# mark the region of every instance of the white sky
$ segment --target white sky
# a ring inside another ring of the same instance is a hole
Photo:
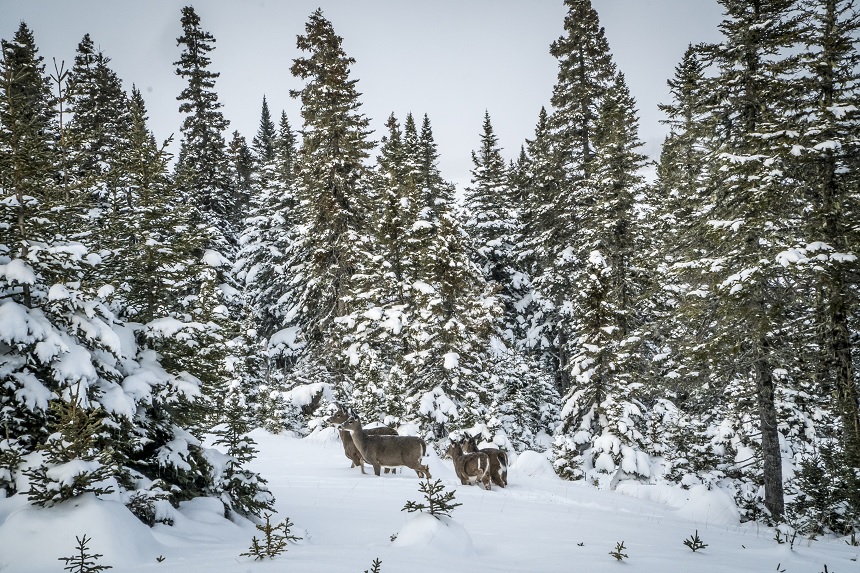
[[[319,6],[342,38],[346,54],[356,59],[351,78],[358,79],[363,111],[371,120],[376,140],[384,133],[384,122],[392,111],[401,121],[410,110],[419,122],[425,112],[429,115],[440,152],[442,175],[461,186],[469,183],[470,151],[478,146],[484,111],[489,111],[506,159],[515,158],[525,138],[531,138],[541,105],[548,107],[558,63],[548,52],[550,43],[562,34],[565,11],[563,0],[200,0],[194,4],[203,28],[215,36],[212,70],[222,74],[215,86],[232,131],[237,129],[250,141],[258,128],[261,100],[265,93],[275,119],[285,109],[294,128],[301,127],[297,103],[287,92],[302,86],[289,72],[292,60],[300,54],[294,43],[311,13]],[[77,45],[86,32],[110,59],[128,91],[134,82],[143,92],[150,114],[150,125],[160,140],[178,132],[181,120],[176,98],[183,86],[172,65],[179,58],[180,10],[190,0],[0,0],[0,37],[10,40],[22,19],[33,30],[39,50],[51,70],[53,57],[71,66]],[[689,42],[719,41],[720,6],[713,0],[592,0],[606,32],[616,62],[625,75],[640,112],[640,134],[649,155],[656,158],[665,133],[656,104],[668,101],[667,83]]]

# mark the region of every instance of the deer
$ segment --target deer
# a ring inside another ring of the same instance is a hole
[[[426,444],[423,439],[415,436],[385,435],[374,435],[363,429],[360,420],[356,418],[351,418],[342,424],[340,428],[350,433],[353,441],[360,455],[359,464],[364,475],[364,461],[373,466],[375,476],[380,476],[381,468],[405,466],[415,470],[420,478],[431,478],[428,466],[420,463],[426,452]]]
[[[506,451],[496,448],[478,448],[474,437],[466,435],[462,443],[463,452],[483,452],[488,456],[490,465],[490,475],[493,483],[499,487],[503,488],[507,486],[508,457]]]
[[[345,456],[352,461],[351,468],[358,467],[361,463],[361,456],[352,439],[350,432],[339,427],[342,424],[352,417],[346,409],[342,407],[326,420],[329,423],[338,426],[338,433],[342,442]],[[397,431],[385,426],[375,428],[371,428],[363,431],[373,435],[398,435]],[[389,473],[393,468],[385,467],[385,474]],[[396,473],[396,467],[392,470]]]
[[[464,452],[462,442],[452,441],[447,451],[447,455],[452,458],[455,471],[458,477],[463,485],[473,485],[479,482],[483,483],[485,490],[491,490],[490,463],[488,455],[482,452]]]

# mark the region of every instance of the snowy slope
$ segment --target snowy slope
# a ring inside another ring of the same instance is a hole
[[[445,527],[400,510],[407,500],[422,501],[415,472],[378,477],[351,469],[333,429],[300,439],[254,431],[260,452],[252,467],[266,478],[277,499],[275,522],[289,517],[295,525],[291,532],[305,538],[272,562],[256,562],[239,554],[246,551],[256,530],[248,521],[238,525],[220,518],[220,502],[200,499],[183,505],[172,527],[160,525],[148,530],[117,502],[87,498],[52,509],[34,508],[14,499],[0,500],[0,572],[33,573],[61,572],[64,564],[56,559],[74,554],[76,535],[88,534],[90,551],[105,554],[97,563],[112,566],[117,573],[159,572],[210,573],[273,571],[359,573],[370,568],[374,557],[382,560],[382,572],[514,572],[625,571],[664,573],[668,571],[725,572],[761,572],[783,570],[787,573],[819,573],[825,569],[837,573],[860,571],[859,549],[837,539],[799,540],[793,548],[775,543],[773,530],[756,524],[739,524],[728,502],[718,493],[696,490],[691,492],[621,484],[614,493],[558,479],[540,454],[528,451],[518,457],[509,471],[509,488],[489,491],[458,484],[449,460],[430,458],[432,474],[457,491],[455,500],[463,504],[452,512],[453,524]],[[696,531],[708,547],[694,553],[682,543]],[[622,540],[628,556],[621,564],[608,554]]]

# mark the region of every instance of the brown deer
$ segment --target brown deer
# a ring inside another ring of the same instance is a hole
[[[373,435],[362,429],[360,421],[356,418],[352,418],[342,424],[341,428],[351,433],[351,437],[360,455],[359,466],[364,474],[364,461],[373,466],[375,475],[379,476],[382,467],[394,467],[405,466],[415,470],[420,478],[431,478],[428,466],[422,464],[421,460],[426,453],[426,445],[423,439],[413,436],[387,435]]]
[[[472,485],[481,481],[487,491],[491,489],[490,464],[489,457],[484,452],[475,452],[465,453],[461,442],[452,441],[447,451],[447,455],[452,458],[455,471],[462,484],[467,485]]]
[[[462,443],[463,452],[480,452],[484,453],[488,456],[490,465],[490,476],[494,484],[503,488],[507,485],[508,459],[507,455],[505,451],[497,448],[478,448],[474,437],[466,435]]]
[[[353,441],[350,432],[338,427],[339,435],[343,446],[345,456],[352,461],[351,468],[361,465],[361,456]],[[326,420],[329,423],[338,426],[344,423],[352,417],[345,408],[341,408]],[[381,427],[363,430],[371,435],[397,435],[397,431],[388,427],[383,426]],[[385,473],[388,474],[391,468],[385,468]],[[396,467],[394,471],[396,474]]]

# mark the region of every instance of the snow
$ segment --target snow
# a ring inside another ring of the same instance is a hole
[[[256,430],[252,434],[260,452],[249,468],[263,475],[276,498],[274,522],[293,521],[292,533],[304,538],[270,563],[240,556],[259,533],[249,521],[224,519],[221,503],[215,499],[195,499],[168,511],[175,525],[158,524],[150,530],[114,499],[96,499],[91,493],[51,508],[29,506],[24,495],[0,500],[0,573],[54,573],[64,566],[58,558],[75,554],[76,536],[88,535],[90,552],[104,554],[98,562],[120,572],[244,573],[258,571],[298,571],[304,573],[325,573],[369,570],[373,559],[381,559],[381,571],[420,573],[486,571],[504,573],[572,571],[627,571],[641,573],[694,570],[700,573],[776,571],[803,572],[858,570],[858,549],[836,538],[800,539],[792,547],[774,542],[774,530],[758,523],[740,524],[729,494],[700,484],[687,489],[622,481],[615,491],[599,490],[584,482],[566,482],[555,476],[544,454],[523,451],[509,470],[509,487],[487,490],[459,484],[449,460],[429,456],[430,471],[462,505],[452,511],[450,520],[401,511],[407,501],[423,501],[414,471],[376,477],[351,467],[334,432],[330,428],[303,439]],[[707,547],[694,553],[682,544],[696,532]],[[623,540],[628,558],[619,563],[607,553]]]
[[[71,297],[71,292],[67,289],[65,285],[57,283],[51,286],[48,293],[48,300],[51,301],[63,300],[67,299]]]
[[[300,348],[301,345],[297,343],[297,339],[301,330],[297,327],[288,327],[273,334],[269,340],[268,347],[270,355],[276,355],[281,353],[286,349],[294,350]]]
[[[30,284],[35,284],[36,280],[35,274],[31,266],[21,259],[13,259],[8,263],[0,266],[0,277],[4,277],[7,283]]]
[[[212,268],[231,267],[232,263],[218,251],[207,249],[204,253],[202,259],[203,263]]]
[[[91,356],[89,351],[81,346],[72,344],[67,352],[61,355],[54,361],[53,365],[56,371],[55,377],[59,380],[65,380],[73,383],[79,381],[86,381],[93,382],[97,379],[97,374],[92,362]]]
[[[473,555],[475,551],[471,537],[464,527],[451,518],[444,516],[437,517],[429,514],[420,513],[409,519],[402,529],[398,533],[392,544],[395,547],[413,547],[421,549],[427,548],[445,555],[467,556]]]
[[[433,294],[437,291],[433,286],[423,281],[418,280],[413,283],[412,288],[417,291],[423,294],[428,295]]]

